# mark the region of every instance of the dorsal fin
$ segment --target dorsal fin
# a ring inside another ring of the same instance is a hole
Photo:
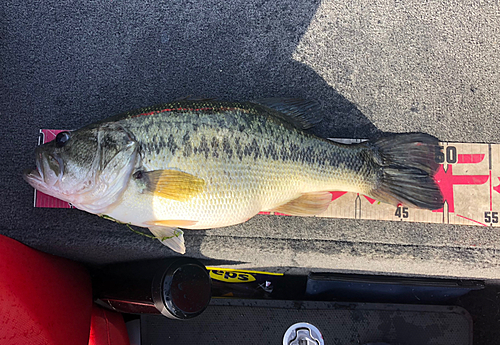
[[[321,122],[321,117],[318,116],[318,112],[320,108],[320,104],[316,101],[307,100],[298,98],[267,98],[253,101],[252,102],[266,107],[272,110],[271,114],[290,124],[299,129],[306,130]]]
[[[207,98],[197,98],[188,96],[176,101],[168,103],[160,104],[133,110],[116,115],[88,125],[87,128],[94,128],[108,122],[114,122],[137,117],[153,115],[173,111],[211,111],[216,112],[224,110],[235,110],[240,109],[246,112],[253,112],[264,113],[285,123],[297,129],[306,130],[311,128],[322,120],[318,113],[320,107],[319,102],[297,98],[269,98],[256,100],[248,102],[230,102]]]

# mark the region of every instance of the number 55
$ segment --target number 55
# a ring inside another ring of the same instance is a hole
[[[484,215],[485,218],[484,219],[486,223],[498,223],[498,212],[485,212]]]

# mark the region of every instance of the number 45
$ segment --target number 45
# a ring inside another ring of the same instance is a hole
[[[484,215],[485,219],[484,217],[486,223],[498,223],[498,212],[485,212]]]
[[[398,206],[395,213],[395,216],[402,218],[409,218],[408,209],[409,208],[405,207]]]

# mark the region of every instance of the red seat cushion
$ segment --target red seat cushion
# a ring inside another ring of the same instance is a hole
[[[72,261],[37,251],[7,237],[0,235],[0,344],[5,345],[46,345],[87,345],[89,340],[90,325],[92,308],[92,293],[90,276],[84,267]]]
[[[102,308],[95,304],[92,311],[92,317],[90,334],[89,345],[128,345],[130,344],[127,331],[123,317],[121,314],[113,311]]]

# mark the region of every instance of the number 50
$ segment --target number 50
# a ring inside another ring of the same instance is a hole
[[[441,164],[445,162],[449,164],[453,164],[457,162],[457,152],[456,147],[452,146],[447,146],[446,148],[446,152],[443,152],[444,147],[442,146],[438,146],[436,147],[435,156],[435,162]]]

